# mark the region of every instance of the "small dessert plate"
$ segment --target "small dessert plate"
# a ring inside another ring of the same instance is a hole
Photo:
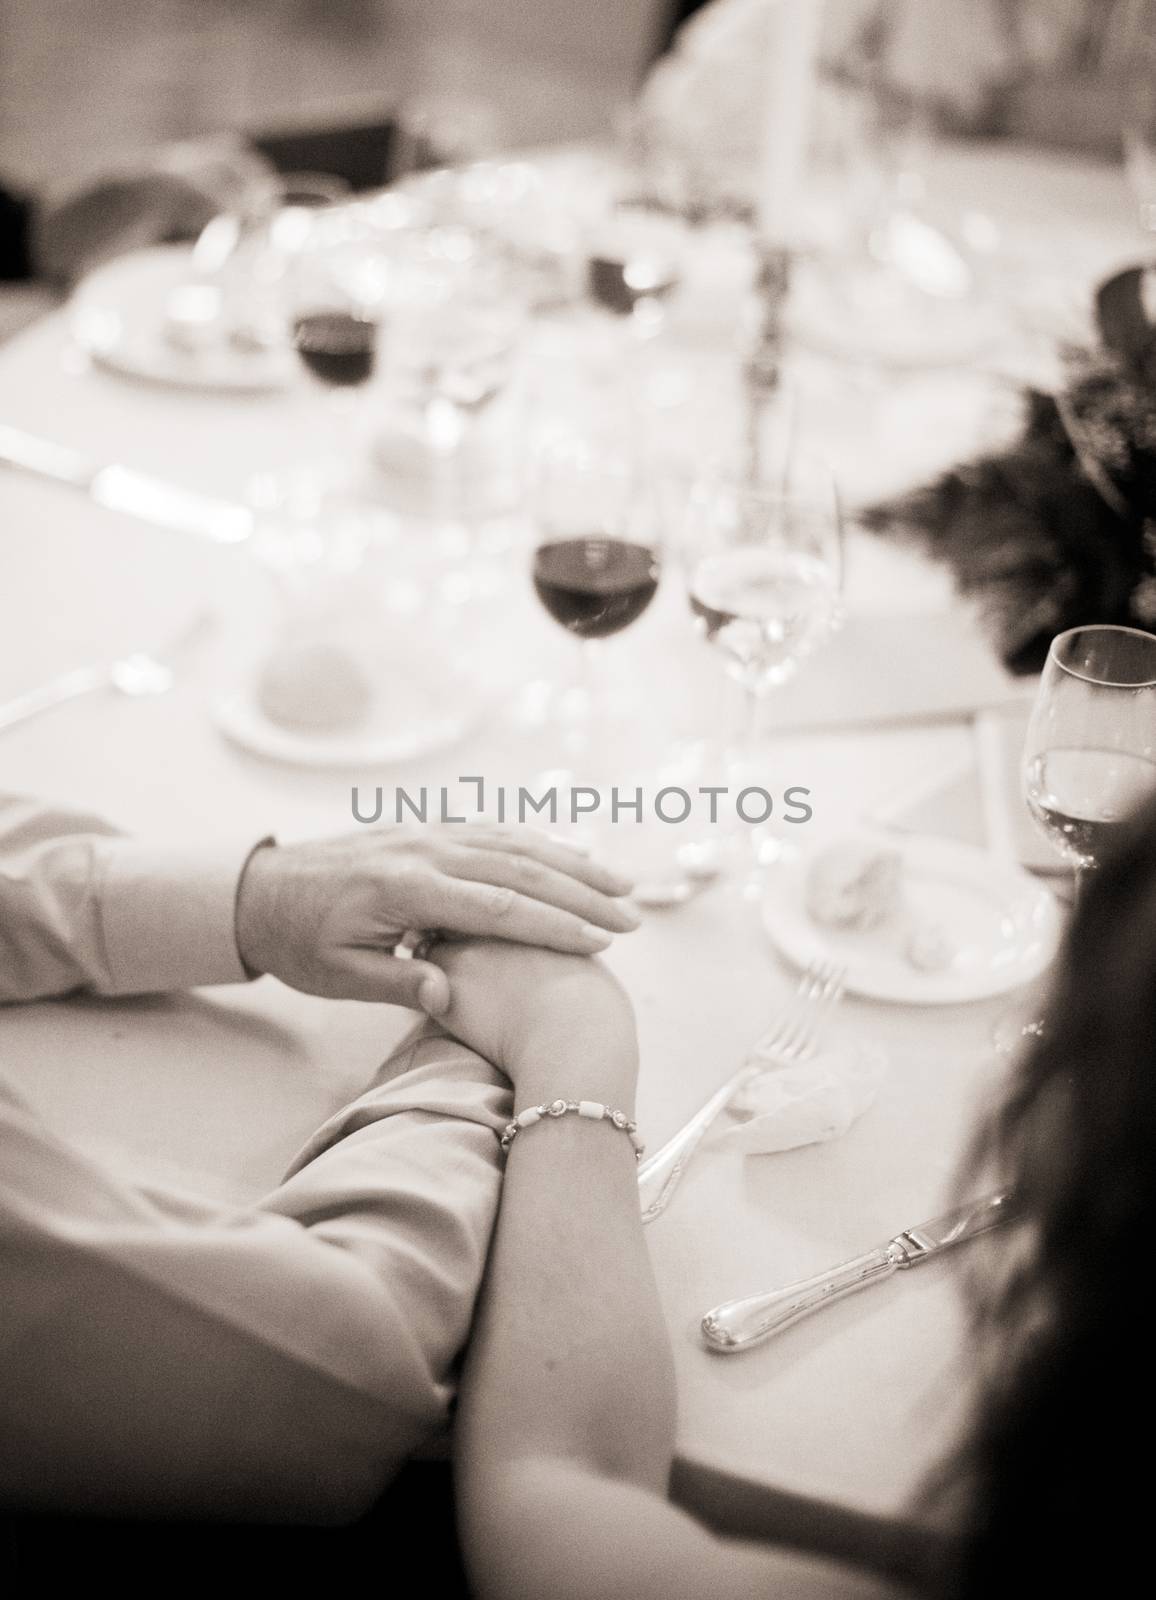
[[[902,855],[903,906],[869,931],[822,926],[807,911],[807,859],[785,862],[771,874],[762,908],[763,925],[778,950],[799,968],[820,957],[845,964],[847,992],[885,1001],[925,1005],[962,1003],[1002,995],[1031,981],[1046,969],[1056,953],[1062,929],[1062,915],[1053,894],[1021,868],[976,847],[944,838],[887,835],[879,842]],[[917,966],[910,957],[913,940],[938,947],[942,964],[931,970]]]
[[[255,683],[219,701],[213,709],[217,727],[231,742],[262,758],[287,765],[317,769],[349,769],[398,765],[448,749],[464,738],[492,707],[493,688],[449,665],[428,660],[423,663],[394,662],[375,677],[373,696],[357,726],[326,729],[295,725],[272,718],[261,704]]]
[[[235,744],[264,759],[286,765],[324,770],[398,765],[449,748],[464,738],[472,723],[463,716],[450,713],[429,717],[407,715],[400,726],[369,728],[363,732],[317,733],[283,727],[266,716],[254,699],[240,695],[220,702],[214,710],[218,729]]]
[[[161,246],[131,252],[102,265],[82,281],[73,295],[69,312],[72,332],[77,344],[98,364],[125,377],[174,387],[243,393],[260,393],[286,389],[295,379],[295,359],[287,344],[283,347],[241,344],[230,339],[223,325],[216,334],[210,318],[196,331],[183,313],[192,309],[196,290],[191,250],[183,246]]]

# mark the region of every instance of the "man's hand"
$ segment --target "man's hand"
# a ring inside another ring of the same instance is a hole
[[[236,925],[239,954],[250,971],[270,973],[296,989],[324,996],[412,1005],[441,1016],[449,1005],[450,987],[443,967],[424,960],[405,960],[392,954],[406,930],[428,930],[501,939],[586,955],[607,947],[611,934],[637,927],[637,913],[617,899],[631,887],[626,880],[570,848],[531,831],[457,825],[420,831],[405,829],[364,832],[322,842],[259,848],[249,860],[238,889]]]
[[[528,949],[494,941],[437,944],[432,954],[450,979],[451,1003],[442,1020],[450,1032],[498,1066],[514,1081],[519,1105],[562,1098],[597,1098],[631,1113],[638,1065],[638,1047],[632,1006],[622,987],[601,962],[539,949]]]

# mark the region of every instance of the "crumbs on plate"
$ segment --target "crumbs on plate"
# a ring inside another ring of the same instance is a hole
[[[892,931],[899,935],[902,958],[915,970],[932,974],[949,969],[958,951],[942,923],[915,913],[910,907],[905,890],[903,856],[898,849],[865,839],[846,839],[817,854],[806,871],[805,906],[812,921],[825,928],[861,933]]]

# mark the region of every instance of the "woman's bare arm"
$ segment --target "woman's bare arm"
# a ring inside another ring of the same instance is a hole
[[[674,1600],[685,1597],[880,1596],[892,1591],[840,1568],[765,1547],[722,1540],[666,1500],[677,1422],[672,1354],[640,1223],[635,1157],[629,1140],[609,1124],[567,1116],[530,1126],[513,1140],[482,1304],[462,1385],[457,1442],[462,1536],[473,1583],[482,1600]],[[514,1082],[517,1107],[561,1097],[598,1099],[632,1114],[636,1046],[629,1009],[616,984],[593,962],[541,953],[504,953],[449,956],[455,1007],[448,1024],[480,1049],[496,1050]]]

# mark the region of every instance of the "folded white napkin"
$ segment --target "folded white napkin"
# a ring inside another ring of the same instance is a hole
[[[841,1137],[873,1102],[887,1069],[886,1055],[874,1048],[844,1047],[825,1051],[806,1062],[767,1070],[739,1091],[728,1109],[733,1122],[718,1126],[711,1141],[747,1155],[767,1154]]]

